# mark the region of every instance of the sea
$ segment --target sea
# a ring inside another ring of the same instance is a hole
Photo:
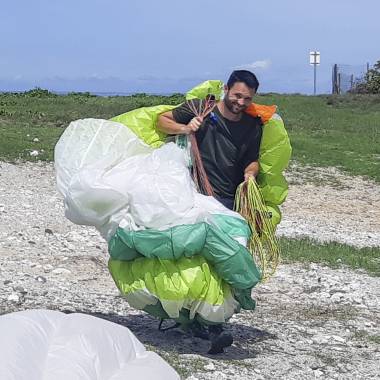
[[[145,94],[149,96],[170,96],[176,93],[158,92],[151,93],[149,92],[104,92],[82,91],[55,91],[49,90],[49,92],[59,95],[67,95],[70,93],[83,93],[87,94],[88,93],[92,95],[103,97],[125,96],[130,96],[140,94]],[[13,93],[23,93],[28,91],[0,91],[0,94]]]

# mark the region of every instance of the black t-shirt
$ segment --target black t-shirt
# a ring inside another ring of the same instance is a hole
[[[259,156],[259,151],[262,134],[262,123],[260,118],[243,113],[241,120],[235,122],[227,119],[222,116],[216,105],[211,113],[207,116],[199,129],[195,134],[205,170],[216,195],[225,198],[234,198],[237,186],[244,180],[244,170],[250,163],[258,160]],[[188,124],[195,115],[187,103],[185,103],[172,111],[174,119],[177,123]]]

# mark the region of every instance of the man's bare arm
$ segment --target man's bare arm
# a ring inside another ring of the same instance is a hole
[[[199,117],[195,117],[187,124],[182,124],[178,123],[174,120],[173,113],[169,111],[159,115],[158,119],[157,128],[161,131],[165,133],[173,135],[178,134],[189,134],[198,130],[203,120]]]
[[[251,162],[245,169],[244,174],[244,180],[246,181],[250,177],[256,178],[259,172],[259,162],[257,161],[253,161],[255,162]]]

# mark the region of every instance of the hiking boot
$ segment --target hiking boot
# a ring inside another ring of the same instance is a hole
[[[163,324],[165,320],[164,319],[160,319],[159,326],[158,325],[158,330],[163,331],[167,331],[173,329],[174,329],[181,326],[181,324],[177,322],[173,324],[170,326],[166,327],[162,327]]]
[[[233,338],[231,333],[227,331],[223,331],[223,329],[222,325],[211,325],[213,326],[209,326],[209,331],[211,343],[211,346],[208,352],[210,354],[215,354],[222,353],[224,352],[224,348],[227,347],[231,346],[233,342]]]
[[[205,340],[209,340],[209,332],[205,326],[196,321],[194,321],[189,327],[190,331],[191,331],[193,336]]]

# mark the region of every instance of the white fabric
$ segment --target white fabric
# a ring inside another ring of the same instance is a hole
[[[65,314],[57,311],[39,310],[29,310],[0,316],[0,380],[116,380],[135,379],[176,380],[180,378],[173,368],[154,352],[146,351],[144,347],[132,333],[127,328],[108,321],[83,314]]]
[[[240,310],[240,305],[231,294],[225,297],[222,304],[213,305],[205,301],[190,299],[164,300],[160,300],[145,288],[143,289],[139,289],[124,295],[125,298],[130,306],[140,310],[144,308],[148,305],[155,305],[160,301],[163,308],[170,318],[174,319],[179,317],[179,311],[184,308],[190,311],[189,315],[189,319],[194,319],[195,315],[198,314],[206,320],[216,323],[223,323],[231,318],[233,314],[234,314]]]
[[[197,193],[188,170],[185,152],[172,142],[154,150],[144,143],[124,125],[114,122],[96,119],[86,119],[72,122],[61,137],[55,148],[55,161],[58,188],[64,197],[66,216],[74,223],[95,226],[108,241],[119,226],[128,230],[138,230],[148,228],[163,230],[178,225],[195,223],[212,219],[212,214],[228,214],[237,218],[242,218],[239,214],[227,209],[213,198]]]

